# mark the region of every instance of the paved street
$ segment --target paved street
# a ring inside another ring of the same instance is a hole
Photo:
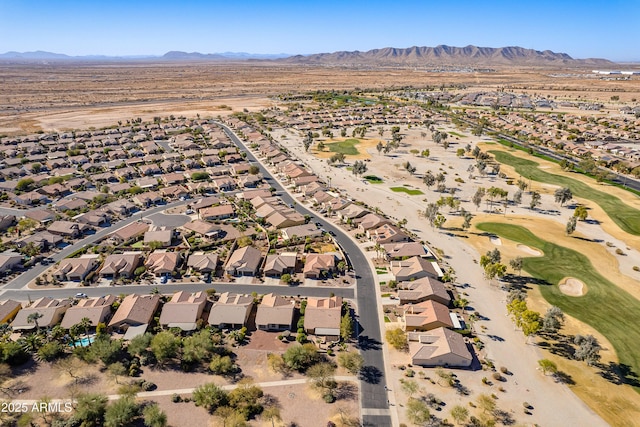
[[[332,224],[324,218],[318,218],[316,214],[298,203],[293,198],[282,186],[277,180],[271,178],[270,183],[286,204],[295,204],[296,210],[311,217],[311,222],[321,222],[326,230],[335,233],[335,237],[348,257],[357,275],[356,299],[358,318],[357,327],[359,347],[365,360],[365,366],[361,388],[361,404],[363,415],[363,422],[365,426],[391,426],[387,400],[385,368],[382,347],[381,327],[378,308],[376,287],[372,271],[365,255],[354,241],[340,228]],[[270,173],[264,166],[229,128],[221,124],[234,143],[238,145],[247,152],[247,159],[256,163],[264,177],[270,177]]]
[[[33,289],[10,289],[1,291],[2,299],[12,299],[22,301],[34,300],[45,294],[53,298],[63,298],[72,297],[79,292],[85,293],[89,297],[97,297],[109,294],[118,295],[122,293],[131,294],[131,293],[148,294],[156,289],[163,294],[172,294],[178,291],[196,292],[213,288],[218,292],[232,292],[246,294],[256,292],[260,294],[275,293],[288,296],[308,296],[327,297],[332,291],[335,295],[347,298],[354,298],[354,288],[316,287],[302,287],[279,285],[250,285],[230,283],[195,283],[187,282],[181,283],[121,286],[93,287],[73,287],[37,290]]]

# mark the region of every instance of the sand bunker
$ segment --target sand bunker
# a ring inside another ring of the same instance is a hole
[[[502,244],[501,238],[492,236],[490,238],[491,243],[497,246],[501,246]]]
[[[586,292],[586,288],[583,282],[577,279],[569,277],[562,280],[559,284],[559,288],[562,293],[569,296],[583,296]]]
[[[518,244],[517,247],[520,250],[528,254],[535,256],[540,256],[542,255],[541,251],[538,250],[522,244]]]

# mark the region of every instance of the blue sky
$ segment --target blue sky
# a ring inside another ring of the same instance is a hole
[[[194,51],[205,53],[225,52],[276,53],[299,54],[395,47],[450,45],[459,46],[473,45],[491,47],[516,46],[567,53],[575,58],[600,57],[618,61],[640,61],[640,0],[583,1],[465,0],[380,1],[342,0],[310,1],[262,0],[190,1],[108,0],[84,1],[70,0],[0,0],[0,52],[41,50],[72,55],[102,54],[107,55],[161,55],[171,50]]]

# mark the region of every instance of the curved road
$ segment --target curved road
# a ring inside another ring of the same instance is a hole
[[[215,122],[222,127],[233,142],[247,152],[247,159],[256,163],[264,177],[270,177],[269,184],[273,186],[286,204],[294,204],[297,211],[310,216],[312,222],[321,222],[326,230],[334,233],[357,275],[356,291],[357,311],[359,315],[356,319],[359,348],[365,361],[361,384],[361,403],[364,426],[370,426],[383,427],[392,425],[388,409],[385,368],[383,357],[381,331],[379,313],[376,296],[376,287],[374,277],[367,258],[355,242],[341,229],[322,218],[318,218],[316,213],[299,204],[283,187],[235,134],[231,129],[221,123]]]

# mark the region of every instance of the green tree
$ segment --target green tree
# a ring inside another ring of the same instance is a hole
[[[162,331],[153,337],[150,344],[151,350],[160,364],[164,363],[169,360],[176,357],[180,346],[180,339],[169,331]]]
[[[309,343],[293,346],[288,348],[283,355],[283,359],[285,363],[290,369],[297,370],[304,370],[313,364],[318,361],[318,354],[315,345]]]
[[[87,394],[82,394],[77,397],[75,409],[72,418],[80,422],[83,427],[94,427],[101,426],[103,422],[107,406],[108,400],[107,396],[100,394],[89,393]]]
[[[523,267],[523,260],[522,258],[518,256],[519,257],[514,258],[509,261],[510,267],[520,275],[521,271]]]
[[[234,363],[230,356],[226,355],[223,356],[219,355],[215,355],[212,359],[210,363],[209,368],[214,374],[219,375],[228,375],[237,372],[238,368]]]
[[[540,359],[539,361],[538,359],[538,364],[542,370],[543,374],[546,375],[549,373],[554,374],[557,372],[557,365],[552,361],[548,359]]]
[[[565,227],[565,232],[566,230],[567,235],[571,235],[576,229],[577,223],[577,217],[573,216],[569,218]]]
[[[120,340],[113,340],[108,336],[102,336],[95,339],[90,348],[90,352],[93,356],[102,361],[105,366],[106,366],[116,361],[122,349],[122,344]]]
[[[573,216],[577,218],[582,221],[586,220],[588,216],[588,211],[585,205],[580,205],[575,208]]]
[[[562,205],[573,198],[573,196],[571,191],[569,187],[565,187],[563,188],[557,189],[554,194],[556,203],[560,203],[560,206],[564,206]]]
[[[206,383],[196,388],[193,393],[192,397],[196,405],[205,408],[212,414],[218,407],[227,405],[228,401],[228,394],[222,389],[214,383]]]
[[[555,306],[549,307],[542,320],[542,328],[545,332],[552,333],[557,333],[559,329],[563,326],[564,320],[564,314],[560,308]]]
[[[240,382],[237,387],[228,394],[229,405],[244,416],[245,420],[251,419],[262,412],[263,408],[260,402],[264,394],[263,390],[258,386],[245,379]]]
[[[275,427],[275,422],[282,420],[281,416],[280,407],[273,405],[269,406],[266,406],[263,410],[260,416],[262,420],[267,420],[271,422],[272,427]]]
[[[333,396],[333,392],[337,386],[334,376],[337,367],[334,364],[326,362],[322,362],[313,365],[307,369],[306,374],[310,379],[313,386],[323,391],[323,395],[329,395]]]
[[[490,396],[486,394],[480,394],[476,399],[477,406],[481,409],[483,413],[493,413],[496,409],[497,406],[495,400]]]
[[[541,196],[539,192],[535,191],[534,190],[531,194],[530,208],[531,210],[535,210],[541,203]]]
[[[477,209],[479,208],[482,202],[483,197],[485,196],[486,192],[485,188],[481,187],[476,190],[476,191],[472,197],[472,201],[475,206],[476,204]]]
[[[402,391],[405,393],[411,398],[412,396],[420,391],[420,387],[416,380],[410,379],[406,379],[402,378],[400,381]]]
[[[109,405],[106,409],[104,419],[104,427],[122,427],[130,425],[135,418],[139,415],[140,409],[132,396],[124,396]]]
[[[160,408],[158,404],[154,403],[145,406],[142,412],[145,426],[150,427],[167,427],[167,415]]]
[[[404,350],[407,348],[408,344],[407,338],[405,332],[400,328],[393,329],[388,329],[385,333],[385,337],[388,343],[397,350]]]
[[[59,342],[55,341],[45,342],[38,350],[37,353],[39,359],[45,361],[52,361],[56,359],[62,355],[64,351],[63,347]]]
[[[353,165],[352,168],[352,173],[357,176],[355,177],[361,176],[365,173],[367,172],[368,168],[365,162],[364,161],[356,160]]]
[[[201,362],[209,359],[216,346],[215,345],[212,339],[211,334],[208,330],[204,329],[188,337],[184,338],[182,345],[182,361],[188,364],[193,363]]]
[[[406,406],[406,413],[408,420],[414,424],[419,425],[423,425],[429,421],[431,417],[428,404],[424,401],[412,397],[408,399]]]
[[[451,409],[450,413],[453,420],[459,425],[464,425],[467,420],[469,416],[469,412],[467,408],[461,405],[456,405]]]
[[[349,341],[354,332],[353,319],[348,311],[342,316],[340,330],[341,337],[343,341]]]
[[[364,364],[364,360],[363,356],[358,353],[354,351],[352,352],[340,352],[338,355],[338,363],[349,372],[354,375],[357,375],[361,370]]]
[[[109,374],[113,377],[117,385],[118,383],[119,385],[118,378],[121,376],[125,376],[128,372],[123,363],[118,361],[113,363],[108,366],[108,370]]]
[[[127,352],[133,357],[142,355],[149,348],[151,341],[154,335],[146,331],[146,333],[137,336],[130,340],[127,348]]]
[[[601,347],[599,343],[596,338],[592,335],[581,335],[579,334],[574,337],[574,343],[579,347],[574,351],[574,356],[577,360],[581,360],[586,361],[589,366],[591,366],[598,361],[601,357],[600,353]]]
[[[423,183],[429,188],[431,188],[435,183],[436,182],[435,177],[432,172],[429,170],[424,173],[423,178]]]

